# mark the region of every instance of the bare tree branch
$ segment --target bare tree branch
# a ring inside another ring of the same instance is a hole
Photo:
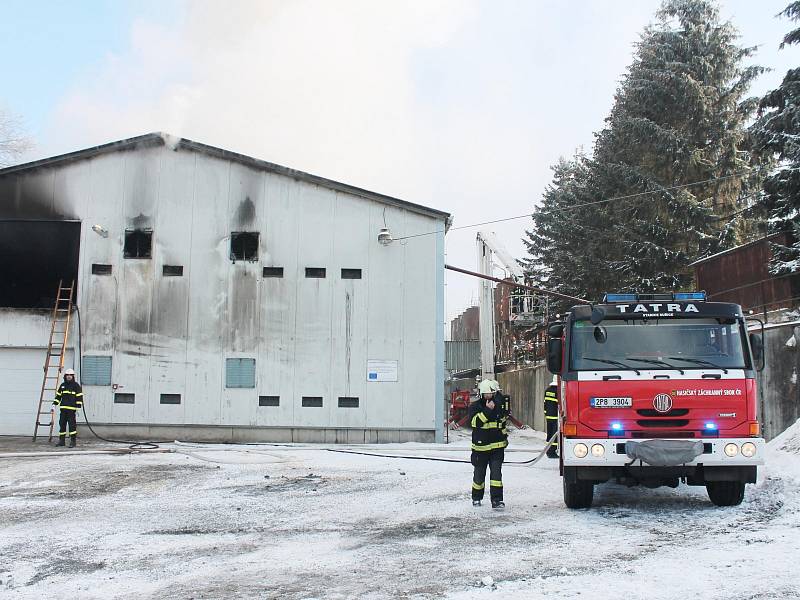
[[[25,134],[20,119],[0,108],[0,168],[12,165],[20,158],[23,153],[32,147],[32,141]]]

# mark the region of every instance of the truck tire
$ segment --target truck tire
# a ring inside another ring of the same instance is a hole
[[[736,506],[742,503],[744,496],[745,483],[740,481],[713,481],[706,483],[707,492],[712,503],[718,506]]]
[[[565,505],[571,509],[591,508],[593,497],[594,484],[591,482],[577,480],[573,483],[568,482],[567,478],[563,478],[563,496]]]

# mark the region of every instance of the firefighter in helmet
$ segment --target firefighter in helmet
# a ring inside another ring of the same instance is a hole
[[[485,379],[479,383],[479,398],[471,404],[469,413],[472,429],[471,462],[475,468],[472,485],[472,500],[474,506],[480,506],[484,495],[487,466],[490,472],[490,498],[493,509],[501,509],[505,507],[503,499],[502,466],[504,458],[504,450],[508,445],[506,424],[509,413],[509,398],[501,393],[497,381]]]
[[[76,419],[77,415],[77,411],[81,409],[83,405],[83,394],[81,386],[76,380],[75,371],[72,369],[67,369],[64,373],[64,379],[57,391],[52,406],[60,408],[59,423],[59,437],[58,446],[65,446],[66,437],[69,436],[70,440],[70,447],[76,447],[77,428]]]
[[[557,377],[554,376],[552,382],[546,389],[544,395],[544,412],[546,424],[546,439],[549,440],[558,432],[558,399],[557,394],[558,386]],[[558,441],[557,437],[550,442],[547,451],[548,458],[559,458],[558,449]]]

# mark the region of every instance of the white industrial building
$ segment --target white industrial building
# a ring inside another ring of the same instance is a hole
[[[161,134],[151,134],[0,170],[0,375],[0,435],[32,435],[39,396],[53,304],[59,279],[76,281],[81,329],[73,317],[65,367],[75,367],[84,386],[87,417],[99,433],[127,438],[244,441],[372,442],[441,440],[443,426],[444,235],[450,219],[446,213],[206,145]],[[394,238],[427,234],[382,245],[377,237],[384,226]]]

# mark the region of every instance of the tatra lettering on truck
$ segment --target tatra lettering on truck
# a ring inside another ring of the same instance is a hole
[[[560,378],[559,418],[561,445],[560,471],[563,478],[565,504],[571,508],[591,507],[595,485],[610,481],[648,487],[690,485],[705,485],[711,502],[721,506],[737,505],[743,501],[745,484],[756,482],[757,467],[763,464],[764,443],[757,418],[756,371],[763,369],[763,331],[749,334],[743,312],[737,304],[707,302],[703,292],[659,294],[606,294],[601,304],[573,306],[564,320],[549,327],[548,368]]]

